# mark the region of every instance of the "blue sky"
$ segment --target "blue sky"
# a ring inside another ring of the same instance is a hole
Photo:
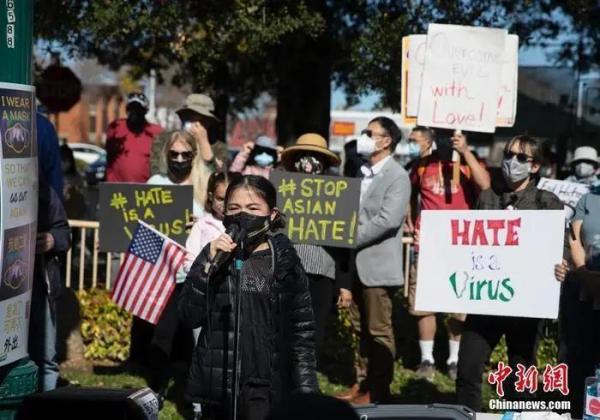
[[[519,64],[522,66],[549,66],[553,64],[546,57],[548,50],[540,47],[535,47],[531,48],[524,48],[519,51]],[[374,109],[379,97],[376,93],[362,97],[360,103],[350,109],[365,111],[370,111]],[[340,109],[344,107],[345,99],[343,91],[335,88],[332,94],[331,105],[332,109]]]

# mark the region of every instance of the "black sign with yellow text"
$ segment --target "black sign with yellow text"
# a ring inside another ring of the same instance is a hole
[[[126,183],[102,183],[100,187],[99,205],[100,235],[100,251],[107,252],[123,252],[127,250],[138,220],[142,220],[170,238],[183,245],[187,239],[186,226],[192,215],[193,197],[193,187],[189,185],[157,185]]]
[[[293,242],[347,248],[355,248],[360,196],[360,179],[319,175],[310,175],[280,171],[273,171],[270,178],[277,190],[277,204],[280,211],[285,215],[286,221],[285,232]]]

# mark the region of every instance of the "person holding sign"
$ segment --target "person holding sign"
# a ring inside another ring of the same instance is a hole
[[[393,375],[393,363],[395,356],[395,341],[392,323],[392,296],[404,282],[403,273],[402,230],[411,190],[408,175],[400,163],[393,159],[392,154],[401,138],[401,131],[392,119],[385,117],[377,117],[371,121],[357,142],[357,151],[368,159],[369,163],[361,168],[364,175],[361,186],[361,193],[355,262],[358,278],[352,291],[353,303],[350,308],[353,326],[360,339],[360,356],[357,383],[349,390],[339,396],[356,404],[388,401],[390,397],[390,385]]]
[[[515,373],[518,362],[527,367],[535,365],[536,346],[541,319],[533,318],[492,316],[488,315],[469,315],[465,324],[460,344],[456,389],[458,403],[469,407],[476,411],[481,411],[481,396],[482,374],[492,352],[503,336],[506,338],[509,363]],[[554,194],[536,187],[535,179],[540,169],[542,159],[539,144],[535,139],[526,135],[522,135],[514,138],[505,146],[502,170],[505,183],[498,191],[491,188],[481,192],[476,208],[484,210],[563,210],[563,204]],[[526,394],[514,394],[514,386],[505,386],[508,400],[516,400]]]
[[[473,208],[479,192],[490,187],[490,177],[484,165],[474,155],[469,148],[465,134],[455,132],[450,139],[439,138],[436,142],[434,130],[417,125],[410,134],[409,142],[418,146],[420,157],[413,166],[410,175],[412,186],[411,213],[416,215],[415,227],[416,249],[415,262],[418,258],[418,235],[420,224],[419,210],[467,210]],[[437,327],[435,314],[415,310],[417,268],[415,263],[412,268],[408,297],[410,314],[418,318],[419,345],[421,352],[421,362],[417,370],[417,376],[432,381],[435,371],[435,363],[433,355],[434,339]],[[449,356],[447,360],[447,372],[451,379],[456,379],[456,373],[462,325],[465,319],[465,314],[450,314],[447,323],[449,338]],[[455,165],[460,165],[460,181],[455,184],[452,179]],[[453,148],[460,154],[461,163],[453,162],[451,158]],[[443,134],[449,130],[440,130]]]
[[[168,139],[163,148],[161,158],[164,162],[166,167],[166,174],[157,174],[152,176],[146,183],[156,185],[193,185],[194,194],[193,211],[193,215],[197,218],[203,216],[206,199],[208,180],[211,172],[201,155],[198,152],[198,144],[192,135],[186,131],[182,130],[173,132],[168,135]]]
[[[311,244],[295,244],[294,247],[300,258],[303,266],[309,277],[311,298],[315,320],[315,345],[318,354],[325,337],[325,331],[328,318],[332,305],[335,285],[339,290],[338,304],[342,307],[348,307],[352,301],[351,286],[346,276],[336,276],[336,258],[338,251],[334,248],[324,247]],[[281,158],[283,166],[287,171],[318,175],[328,174],[330,168],[339,166],[341,162],[338,156],[328,149],[326,140],[318,134],[310,133],[298,137],[296,144],[283,150]]]
[[[583,383],[586,377],[593,376],[595,367],[600,363],[600,309],[600,185],[593,188],[579,200],[571,223],[572,233],[570,240],[571,261],[574,269],[569,273],[566,265],[556,267],[557,271],[562,271],[566,277],[562,293],[560,327],[565,346],[564,357],[569,367],[570,397],[573,410],[572,415],[577,418],[581,416]]]
[[[173,348],[184,349],[188,347],[191,351],[191,334],[180,325],[177,313],[177,300],[181,290],[181,283],[185,282],[186,274],[185,270],[181,268],[176,277],[178,285],[168,301],[156,326],[134,316],[132,326],[132,346],[137,347],[136,351],[148,351],[148,360],[152,370],[150,385],[153,390],[163,397],[166,391],[171,374],[170,361]],[[209,170],[199,153],[197,143],[191,134],[182,130],[170,133],[163,149],[162,159],[166,162],[167,172],[165,176],[157,174],[151,177],[147,183],[157,185],[193,185],[194,189],[193,214],[196,219],[204,214],[204,208]],[[140,331],[146,331],[150,342],[146,344],[142,338],[144,333]]]

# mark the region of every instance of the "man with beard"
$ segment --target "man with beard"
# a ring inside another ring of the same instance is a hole
[[[126,109],[127,113],[127,119],[119,119],[111,123],[107,130],[106,146],[107,154],[107,167],[106,178],[107,182],[121,182],[144,183],[150,178],[150,160],[152,144],[155,138],[161,131],[160,126],[147,122],[145,116],[148,110],[148,101],[145,95],[141,93],[133,93],[128,96]]]

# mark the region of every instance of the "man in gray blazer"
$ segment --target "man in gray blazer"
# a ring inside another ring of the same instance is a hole
[[[389,386],[392,380],[395,352],[394,335],[392,325],[392,295],[404,283],[403,274],[402,229],[411,194],[410,182],[406,170],[391,156],[401,136],[401,131],[390,118],[378,117],[371,121],[357,144],[358,151],[370,160],[362,169],[364,176],[361,187],[361,199],[357,237],[356,266],[358,278],[353,289],[353,303],[351,310],[353,325],[360,338],[360,352],[367,378],[359,377],[355,386],[341,397],[355,404],[363,404],[373,402],[386,402],[390,395]]]

